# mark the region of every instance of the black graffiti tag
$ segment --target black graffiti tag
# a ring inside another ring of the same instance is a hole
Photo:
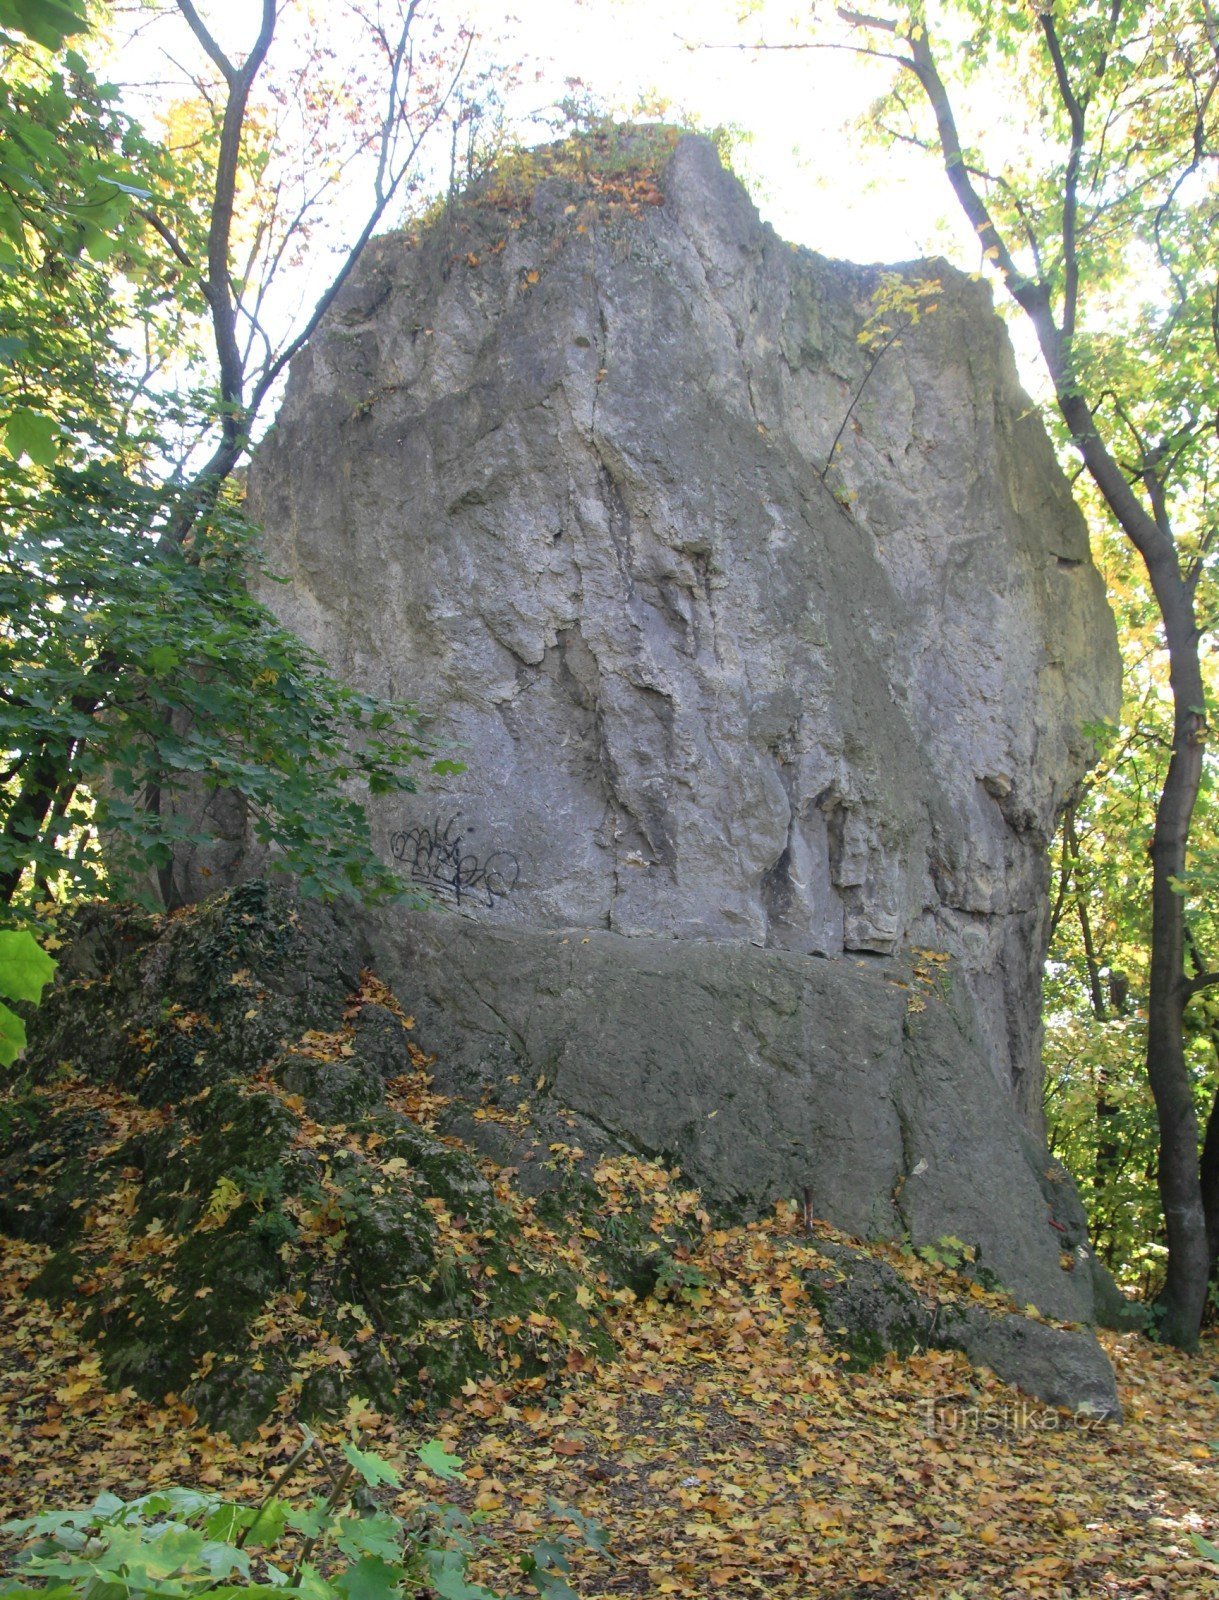
[[[496,850],[481,861],[474,853],[464,851],[465,837],[458,829],[459,816],[453,816],[442,826],[438,817],[431,827],[422,826],[395,833],[390,842],[391,854],[408,872],[412,880],[451,897],[458,906],[464,901],[491,906],[515,887],[520,877],[519,861],[510,851]]]

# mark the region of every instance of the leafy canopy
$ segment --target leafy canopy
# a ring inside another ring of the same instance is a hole
[[[209,350],[207,265],[219,132],[213,116],[180,152],[134,123],[80,53],[57,49],[83,26],[83,6],[0,1],[0,527],[0,888],[5,900],[110,890],[150,897],[156,872],[164,895],[174,857],[214,838],[218,813],[271,853],[270,864],[298,873],[305,893],[397,894],[400,883],[373,853],[356,793],[412,789],[411,764],[426,754],[411,707],[351,691],[248,593],[245,580],[258,552],[237,493],[216,474],[201,488],[191,460],[233,410],[218,394]],[[266,163],[265,139],[254,137],[244,156],[251,185]]]

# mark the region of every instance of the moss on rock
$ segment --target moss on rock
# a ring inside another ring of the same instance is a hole
[[[359,946],[338,915],[252,883],[200,909],[157,921],[119,909],[90,908],[70,920],[56,992],[31,1026],[30,1070],[45,1108],[38,1118],[6,1117],[0,1171],[8,1180],[0,1227],[54,1247],[35,1292],[80,1308],[109,1380],[153,1400],[176,1394],[212,1426],[245,1436],[276,1407],[306,1416],[338,1410],[355,1393],[393,1410],[438,1404],[480,1375],[537,1375],[613,1353],[598,1310],[601,1295],[625,1276],[563,1245],[572,1214],[545,1216],[462,1144],[431,1127],[425,1062],[392,998],[373,983],[360,992]],[[597,1187],[582,1178],[581,1215],[591,1218],[599,1207]],[[635,1252],[652,1223],[649,1209],[630,1233]]]

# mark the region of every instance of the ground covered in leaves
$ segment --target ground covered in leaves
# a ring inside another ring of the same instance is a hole
[[[0,1199],[0,1448],[0,1513],[7,1516],[179,1483],[256,1499],[299,1448],[302,1418],[330,1395],[335,1420],[318,1431],[336,1447],[354,1424],[364,1445],[404,1468],[403,1513],[438,1493],[414,1451],[434,1438],[466,1462],[453,1498],[484,1521],[503,1557],[478,1575],[512,1594],[511,1554],[534,1543],[559,1503],[603,1524],[614,1558],[587,1553],[573,1581],[581,1596],[828,1596],[888,1600],[941,1596],[1205,1597],[1219,1592],[1219,1568],[1201,1559],[1190,1534],[1219,1538],[1219,1342],[1189,1359],[1130,1336],[1104,1338],[1118,1372],[1125,1424],[1115,1428],[1046,1409],[969,1367],[961,1354],[928,1350],[858,1371],[808,1298],[839,1237],[786,1206],[751,1226],[718,1229],[676,1177],[633,1156],[591,1156],[556,1137],[541,1150],[549,1177],[530,1192],[452,1138],[409,1018],[368,974],[325,1024],[282,1036],[300,996],[277,997],[274,963],[234,938],[253,913],[239,901],[199,925],[212,941],[208,983],[237,1002],[198,1020],[179,1010],[131,1011],[111,1068],[88,1077],[72,1065],[40,1083],[39,1127],[18,1139],[26,1176]],[[142,1355],[140,1396],[122,1366],[162,1319],[182,1330],[179,1389]],[[238,1253],[265,1234],[272,1251],[236,1262],[233,1284],[190,1287],[189,1255],[227,1239]],[[984,1294],[940,1264],[877,1245],[874,1251],[931,1296]],[[208,1154],[214,1134],[243,1128],[250,1109],[284,1149],[215,1165]],[[374,1282],[389,1203],[416,1218],[408,1268]],[[259,1405],[221,1405],[217,1348],[228,1339],[228,1385],[260,1389]],[[216,1415],[261,1419],[240,1444],[215,1429]],[[78,955],[77,983],[102,1017],[102,988]],[[276,1166],[308,1177],[277,1188],[257,1176]],[[397,1415],[382,1394],[351,1398],[391,1373]],[[178,932],[156,971],[199,944]],[[312,1455],[290,1483],[293,1495],[314,1489]],[[48,1143],[48,1161],[30,1174],[33,1135]],[[235,1307],[252,1272],[262,1274],[248,1307]],[[55,1055],[74,1038],[66,1010]]]
[[[608,1531],[615,1561],[589,1555],[575,1581],[581,1596],[833,1595],[875,1600],[929,1596],[1201,1597],[1215,1594],[1219,1573],[1196,1555],[1189,1533],[1219,1534],[1219,1348],[1192,1359],[1156,1349],[1135,1335],[1105,1341],[1118,1369],[1126,1424],[1085,1428],[972,1371],[961,1356],[933,1352],[854,1373],[824,1336],[796,1276],[822,1259],[792,1212],[742,1229],[710,1231],[675,1282],[642,1299],[618,1290],[610,1321],[622,1352],[616,1361],[596,1361],[577,1351],[550,1376],[484,1375],[441,1414],[406,1422],[370,1412],[361,1418],[365,1444],[392,1460],[410,1463],[417,1445],[434,1436],[466,1461],[467,1482],[454,1496],[513,1547],[536,1539],[552,1499],[598,1519]],[[0,1501],[6,1514],[89,1501],[102,1485],[124,1496],[176,1481],[256,1497],[301,1442],[290,1388],[279,1411],[241,1446],[207,1429],[184,1401],[156,1405],[104,1386],[98,1354],[83,1333],[87,1311],[73,1301],[56,1310],[25,1292],[48,1258],[46,1247],[6,1241],[0,1291]],[[420,1467],[404,1500],[432,1498],[438,1487]],[[511,1585],[507,1570],[483,1577]]]
[[[1106,1340],[1119,1372],[1126,1423],[1087,1430],[970,1370],[959,1355],[932,1354],[851,1373],[826,1343],[801,1298],[794,1271],[816,1263],[816,1247],[787,1215],[751,1227],[712,1233],[690,1264],[706,1287],[621,1303],[615,1318],[621,1358],[548,1379],[475,1381],[448,1413],[409,1424],[372,1414],[363,1417],[365,1443],[391,1460],[411,1462],[416,1445],[435,1436],[466,1461],[467,1482],[455,1496],[512,1544],[528,1545],[546,1522],[551,1498],[598,1519],[608,1531],[616,1562],[589,1555],[575,1581],[581,1596],[835,1595],[874,1600],[929,1596],[1214,1596],[1219,1572],[1196,1556],[1189,1532],[1219,1533],[1219,1397],[1210,1381],[1219,1350],[1192,1359],[1156,1349],[1135,1335]],[[174,1481],[258,1496],[301,1441],[294,1417],[276,1414],[242,1447],[204,1428],[184,1403],[156,1406],[106,1389],[78,1313],[23,1296],[46,1254],[36,1246],[8,1246],[2,1283],[0,1493],[6,1515],[42,1505],[86,1504],[101,1485],[125,1496]],[[420,1467],[405,1500],[431,1498],[438,1487]]]

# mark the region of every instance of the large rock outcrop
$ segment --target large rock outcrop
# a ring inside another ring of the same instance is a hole
[[[1046,937],[1046,849],[1058,811],[1090,759],[1086,727],[1115,712],[1119,679],[1114,631],[1081,522],[983,287],[939,262],[888,271],[828,262],[777,239],[705,140],[653,131],[607,140],[598,169],[562,152],[535,163],[536,183],[495,182],[456,205],[420,239],[377,239],[292,374],[285,403],[250,477],[271,567],[291,580],[268,595],[278,612],[360,684],[417,702],[464,773],[424,777],[411,805],[371,808],[378,845],[457,915],[388,914],[380,937],[391,980],[408,967],[461,1071],[496,1083],[543,1078],[610,1137],[679,1155],[711,1191],[748,1205],[810,1187],[821,1212],[845,1226],[977,1239],[1013,1291],[1060,1315],[1088,1315],[1091,1299],[1079,1208],[1039,1145],[1039,977]]]

